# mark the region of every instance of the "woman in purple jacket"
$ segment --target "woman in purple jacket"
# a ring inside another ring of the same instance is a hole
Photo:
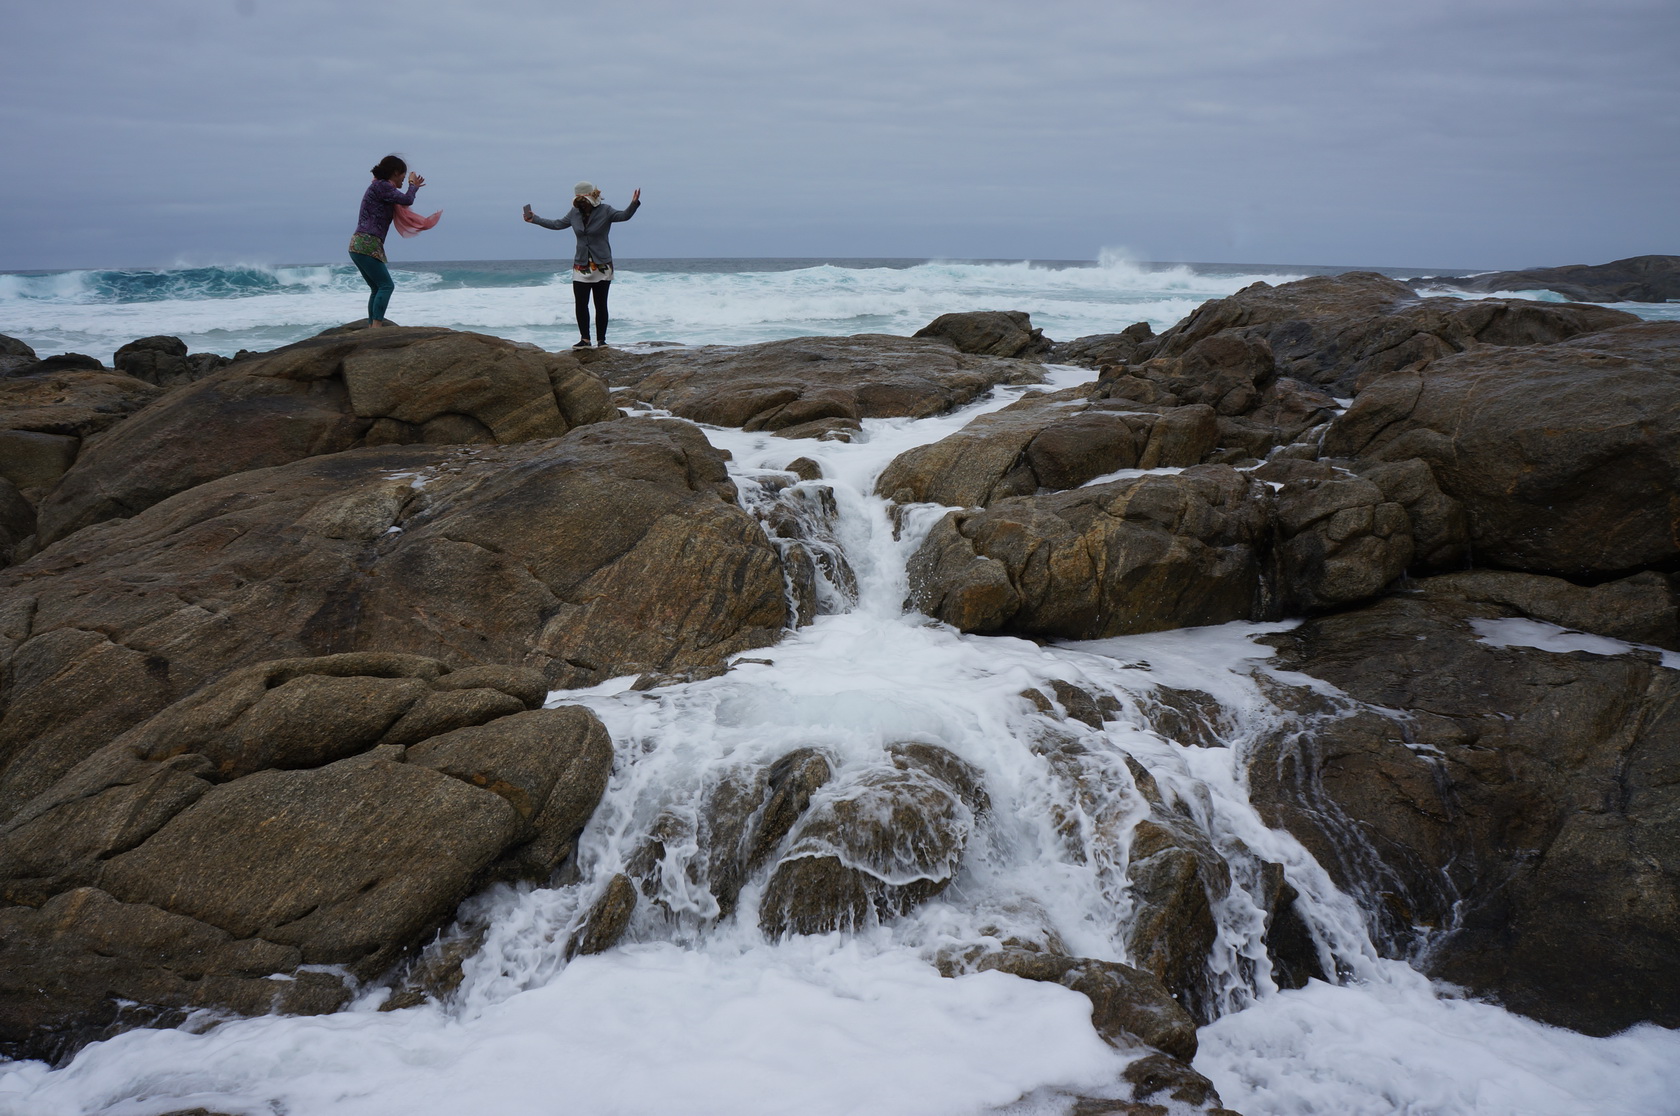
[[[371,289],[368,310],[368,326],[375,327],[387,325],[384,314],[394,287],[386,262],[384,240],[389,231],[395,205],[413,205],[417,190],[426,183],[423,177],[408,170],[405,160],[393,154],[385,157],[372,169],[373,181],[366,190],[361,202],[358,224],[349,244],[350,258]],[[399,187],[406,172],[409,189],[405,193]]]

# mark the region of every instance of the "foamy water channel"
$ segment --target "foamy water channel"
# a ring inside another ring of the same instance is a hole
[[[1680,1036],[1651,1026],[1602,1040],[1544,1026],[1438,988],[1401,963],[1378,959],[1358,911],[1292,837],[1264,827],[1243,790],[1244,743],[1271,723],[1253,677],[1271,653],[1253,637],[1284,625],[1233,625],[1050,647],[1012,638],[967,636],[904,610],[906,558],[942,509],[910,509],[896,538],[886,503],[869,494],[874,478],[897,453],[941,437],[1027,391],[1070,386],[1092,373],[1057,367],[1044,389],[1004,389],[959,414],[926,420],[870,420],[856,444],[798,441],[712,428],[706,434],[729,452],[745,505],[771,499],[793,457],[817,458],[838,510],[832,540],[856,576],[824,593],[825,615],[715,679],[634,692],[628,678],[552,696],[551,704],[584,703],[608,725],[618,754],[610,787],[580,843],[578,880],[558,887],[500,887],[466,905],[462,919],[485,935],[451,1001],[381,1014],[381,987],[335,1016],[237,1020],[200,1030],[138,1030],[86,1048],[64,1069],[17,1062],[0,1068],[0,1112],[22,1116],[148,1116],[197,1107],[244,1116],[457,1116],[462,1113],[768,1116],[1064,1114],[1074,1093],[1104,1094],[1133,1057],[1099,1040],[1080,993],[993,972],[942,978],[929,961],[943,945],[1052,932],[1077,955],[1126,962],[1125,847],[1103,840],[1099,817],[1123,820],[1143,810],[1126,758],[1138,761],[1234,866],[1231,895],[1216,909],[1219,1019],[1203,1030],[1196,1066],[1244,1114],[1671,1114],[1680,1088]],[[718,922],[712,893],[684,866],[703,862],[703,850],[676,837],[722,777],[806,746],[824,750],[836,772],[824,794],[882,763],[885,746],[905,740],[942,745],[982,771],[994,810],[977,825],[954,885],[902,919],[856,933],[767,941],[757,928],[764,873],[746,883],[735,917]],[[1260,938],[1263,915],[1248,891],[1256,856],[1282,864],[1339,984],[1278,991]],[[565,962],[562,948],[610,876],[624,867],[657,824],[668,836],[658,904],[642,902],[622,943],[608,952]],[[1057,719],[1057,731],[1079,733],[1088,758],[1079,786],[1055,772],[1029,743],[1048,723],[1020,694],[1058,679],[1121,701],[1101,730]],[[1197,688],[1216,697],[1230,717],[1229,747],[1186,747],[1150,731],[1135,702],[1157,685]],[[1073,850],[1049,820],[1055,809],[1085,818],[1083,847]]]

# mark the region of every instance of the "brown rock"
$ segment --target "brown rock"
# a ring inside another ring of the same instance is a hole
[[[1145,1100],[1165,1092],[1171,1100],[1197,1107],[1220,1106],[1220,1098],[1211,1081],[1185,1063],[1189,1060],[1157,1054],[1147,1056],[1129,1065],[1123,1073],[1124,1078],[1134,1086],[1134,1097],[1139,1100]]]
[[[809,483],[781,486],[760,477],[758,496],[749,495],[743,502],[752,508],[777,548],[788,571],[790,585],[798,599],[798,627],[809,623],[818,610],[842,612],[858,601],[858,583],[840,536],[840,512],[831,484]],[[773,490],[774,498],[768,501],[763,497]]]
[[[177,1024],[192,1010],[218,1007],[256,1016],[272,1012],[313,1014],[335,1011],[349,999],[350,991],[335,975],[306,971],[281,980],[272,975],[298,966],[298,949],[256,938],[240,939],[212,925],[144,904],[120,902],[92,887],[64,892],[39,909],[14,906],[0,909],[0,1049],[6,1057],[60,1060],[86,1044],[137,1026]]]
[[[822,479],[823,475],[820,463],[809,457],[801,456],[788,463],[786,469],[803,480],[810,481],[817,481]]]
[[[1673,577],[1650,571],[1592,586],[1581,586],[1556,578],[1495,570],[1467,570],[1430,579],[1428,590],[1432,596],[1494,605],[1515,613],[1564,627],[1638,643],[1680,650],[1680,616]]]
[[[97,369],[74,369],[59,372],[17,376],[0,381],[0,428],[86,439],[114,427],[163,394],[158,388],[125,375]]]
[[[1469,564],[1471,534],[1463,503],[1442,492],[1429,465],[1420,458],[1397,461],[1349,463],[1361,477],[1378,485],[1386,499],[1402,506],[1409,522],[1413,548],[1412,569],[1421,573],[1464,567]]]
[[[1276,449],[1305,438],[1316,449],[1316,433],[1337,414],[1337,401],[1326,393],[1292,378],[1279,376],[1268,383],[1257,393],[1254,409],[1242,415],[1221,415],[1218,421],[1220,445],[1263,459],[1276,455]]]
[[[84,354],[67,352],[42,358],[35,365],[21,368],[14,374],[21,375],[43,375],[82,370],[103,371],[105,366],[98,358]]]
[[[153,1009],[213,1006],[244,1013],[335,1010],[347,993],[334,978],[327,999],[275,997],[292,984],[265,984],[254,1000],[245,975],[289,974],[301,964],[340,965],[369,980],[421,943],[488,874],[543,881],[569,852],[604,789],[612,763],[611,744],[597,718],[579,707],[529,711],[444,733],[409,749],[378,741],[385,726],[428,693],[469,694],[484,688],[443,689],[451,675],[441,663],[411,655],[347,654],[259,664],[199,691],[99,750],[27,805],[0,833],[0,894],[43,913],[0,919],[2,946],[46,958],[27,970],[30,978],[78,988],[76,974],[47,972],[85,947],[50,913],[90,892],[118,924],[173,925],[188,944],[175,952],[90,949],[108,959],[96,967],[104,986],[82,989],[52,1013],[0,1014],[0,1041],[39,1046],[55,1027],[86,1040],[89,1020],[105,1021],[111,997],[136,1000],[145,1010],[124,1025],[146,1023]],[[206,937],[241,943],[209,953],[191,942]],[[493,672],[476,671],[455,683],[492,681]],[[178,985],[202,980],[187,998]],[[290,766],[253,771],[260,761]],[[294,973],[308,990],[315,977]]]
[[[1212,406],[1219,415],[1245,415],[1255,408],[1265,387],[1275,378],[1277,371],[1271,347],[1264,339],[1229,333],[1217,333],[1203,337],[1170,353],[1128,370],[1130,375],[1153,382],[1185,403],[1200,403]]]
[[[172,388],[201,379],[231,363],[231,359],[210,353],[189,354],[185,343],[175,336],[161,335],[137,339],[119,348],[114,355],[113,364],[119,371],[160,387]]]
[[[942,339],[965,353],[1003,357],[1040,357],[1051,349],[1052,343],[1043,337],[1042,330],[1033,328],[1028,314],[1020,311],[974,311],[943,314],[912,336],[916,338]]]
[[[615,874],[591,909],[577,935],[569,941],[566,952],[568,957],[602,953],[614,946],[627,929],[637,903],[637,890],[630,878],[623,874]]]
[[[1086,995],[1092,1002],[1092,1023],[1099,1034],[1110,1044],[1126,1047],[1140,1041],[1186,1061],[1194,1058],[1197,1048],[1196,1024],[1159,981],[1146,971],[1123,964],[1037,952],[1007,951],[981,957],[975,967],[980,970],[998,970],[1032,980],[1058,983]]]
[[[233,364],[203,380],[175,391],[144,419],[89,450],[41,508],[43,544],[48,544],[94,522],[131,516],[179,491],[222,477],[361,446],[397,443],[507,444],[562,435],[572,428],[611,417],[603,384],[568,355],[549,353],[483,335],[440,329],[391,328],[313,339]]]
[[[1153,818],[1139,822],[1132,834],[1127,874],[1135,903],[1128,933],[1129,954],[1156,977],[1201,1022],[1212,1021],[1205,967],[1218,933],[1212,906],[1227,895],[1230,884],[1229,869],[1205,836],[1181,820],[1158,812]]]
[[[76,436],[13,429],[0,431],[0,477],[15,488],[31,505],[30,515],[34,517],[34,503],[45,496],[74,462],[81,445],[81,439]]]
[[[815,748],[799,748],[782,757],[766,768],[725,779],[714,789],[707,802],[704,819],[708,854],[708,884],[719,905],[719,920],[729,918],[735,910],[739,894],[746,881],[778,853],[790,832],[808,807],[813,794],[833,777],[828,758]]]
[[[1313,277],[1276,286],[1258,282],[1234,295],[1206,303],[1159,337],[1151,352],[1155,358],[1183,356],[1200,343],[1222,334],[1269,343],[1279,374],[1350,396],[1357,381],[1481,345],[1543,345],[1637,321],[1634,316],[1605,308],[1533,302],[1519,299],[1466,301],[1454,298],[1419,298],[1409,286],[1376,273],[1354,272],[1336,276]]]
[[[1271,606],[1262,577],[1264,544],[1270,529],[1270,493],[1263,486],[1223,466],[1199,466],[1176,475],[1153,475],[1041,497],[1003,500],[981,514],[953,513],[937,524],[909,564],[912,600],[919,609],[966,631],[1002,631],[1082,639],[1263,617]]]
[[[123,901],[147,903],[203,921],[234,934],[297,946],[305,963],[340,964],[367,980],[390,966],[408,945],[450,913],[477,877],[520,833],[519,815],[499,796],[423,768],[368,755],[305,771],[266,771],[213,788],[134,850],[110,858],[100,876],[104,888]]]
[[[0,379],[38,363],[38,356],[31,346],[19,339],[0,334]]]
[[[426,655],[456,668],[515,665],[540,672],[555,687],[588,684],[619,674],[699,668],[777,639],[788,617],[782,566],[761,528],[737,506],[723,463],[694,427],[678,423],[628,420],[585,427],[562,439],[507,447],[384,447],[322,457],[204,484],[136,517],[66,541],[0,575],[0,663],[6,671],[0,732],[0,814],[15,808],[95,748],[199,687],[241,666],[276,657],[380,650]]]
[[[1022,400],[999,413],[981,416],[957,434],[932,444],[916,447],[894,460],[877,480],[876,493],[899,502],[948,502],[955,506],[974,506],[990,498],[993,488],[1018,461],[1028,441],[1047,422],[1043,399]],[[1012,495],[1035,488],[1036,481],[1027,474],[1005,494]]]
[[[449,998],[465,980],[464,965],[482,946],[486,933],[483,925],[471,930],[458,924],[450,932],[434,940],[421,954],[405,967],[391,994],[379,1008],[381,1012],[402,1010],[429,1002],[440,1002]]]
[[[1385,377],[1372,384],[1325,434],[1326,454],[1391,461],[1421,458],[1430,466],[1443,492],[1464,504],[1477,561],[1537,573],[1599,577],[1674,560],[1680,549],[1680,323],[1654,322],[1612,329],[1555,345],[1479,349]]]
[[[911,449],[894,460],[876,482],[875,493],[899,502],[934,502],[958,507],[987,505],[996,499],[1035,493],[1048,480],[1077,483],[1106,471],[1130,466],[1156,415],[1130,425],[1117,415],[1092,416],[1081,390],[1029,396],[998,412],[979,417],[962,430],[939,441]],[[1050,440],[1037,460],[1032,457],[1028,448],[1047,435]],[[1041,478],[1034,468],[1042,463],[1048,478]]]
[[[1415,287],[1447,287],[1477,292],[1549,290],[1576,302],[1669,302],[1680,300],[1680,257],[1669,255],[1643,255],[1600,265],[1571,265],[1479,274],[1471,277],[1420,277],[1406,281]]]
[[[1198,464],[1219,444],[1220,430],[1215,409],[1205,404],[1191,404],[1164,411],[1150,430],[1149,438],[1137,460],[1137,467],[1143,469],[1186,467]]]
[[[995,497],[1032,494],[1040,490],[1062,490],[1078,487],[1090,479],[1120,470],[1137,467],[1156,427],[1166,421],[1164,416],[1091,407],[1082,410],[1053,413],[1034,430],[1015,458],[998,471],[998,482],[1015,472],[1023,483],[992,484],[984,491],[934,491],[935,502],[985,507]],[[991,432],[978,421],[969,428],[937,443],[935,453],[953,453],[951,466],[972,472],[995,453],[996,438],[990,438],[966,459],[962,451],[973,444],[972,436]],[[915,462],[914,449],[893,463],[889,470],[903,469],[899,462]],[[974,494],[984,498],[960,502],[942,497]],[[941,478],[940,489],[949,483]]]
[[[1044,359],[1049,363],[1068,364],[1093,368],[1131,363],[1143,358],[1154,336],[1151,326],[1146,322],[1138,322],[1117,333],[1090,335],[1070,341],[1053,344]]]
[[[1287,613],[1314,612],[1374,596],[1404,573],[1415,557],[1411,521],[1404,506],[1387,498],[1383,489],[1374,482],[1322,462],[1288,462],[1290,478],[1275,495],[1279,542],[1280,590]],[[1270,482],[1275,474],[1262,467],[1255,475]]]
[[[33,503],[39,503],[77,459],[83,441],[112,428],[162,394],[161,389],[128,376],[96,369],[69,369],[0,379],[0,474]]]
[[[35,534],[36,520],[33,506],[10,480],[0,475],[0,566],[11,564],[15,556],[21,557],[22,545]]]
[[[461,728],[434,737],[408,750],[408,762],[436,770],[501,795],[521,815],[531,836],[514,850],[501,874],[543,881],[573,853],[576,841],[606,789],[613,762],[612,742],[597,717],[578,706],[520,712],[479,726]]]
[[[859,928],[873,918],[892,918],[942,891],[955,875],[975,824],[988,808],[979,772],[944,749],[924,744],[898,744],[888,751],[888,764],[856,773],[829,784],[820,800],[811,803],[791,835],[791,844],[773,871],[761,905],[760,924],[766,935],[807,934]]]
[[[660,352],[603,366],[619,402],[640,401],[702,423],[788,433],[802,425],[829,421],[851,424],[870,417],[928,417],[970,402],[1000,383],[1040,383],[1043,369],[1039,362],[965,355],[942,341],[862,334],[852,337],[800,338],[742,347],[708,347]]]
[[[1507,607],[1475,602],[1449,577],[1443,587],[1314,620],[1270,640],[1281,649],[1274,666],[1324,679],[1361,704],[1352,712],[1307,691],[1276,689],[1274,698],[1307,717],[1308,729],[1271,740],[1255,752],[1249,766],[1250,796],[1269,822],[1291,830],[1365,907],[1381,944],[1390,952],[1419,956],[1426,970],[1547,1022],[1603,1035],[1645,1020],[1674,1027],[1680,996],[1680,847],[1673,824],[1680,750],[1680,675],[1659,665],[1651,652],[1611,656],[1494,647],[1480,641],[1470,622],[1510,613]]]
[[[1005,498],[1074,487],[1122,469],[1186,468],[1209,460],[1219,448],[1263,455],[1332,417],[1334,400],[1301,384],[1275,378],[1270,350],[1264,342],[1219,335],[1205,340],[1180,357],[1147,361],[1120,371],[1106,367],[1097,382],[1048,394],[1029,395],[1000,411],[984,415],[941,441],[909,450],[890,464],[877,481],[876,493],[899,502],[933,502],[962,507],[986,506]]]

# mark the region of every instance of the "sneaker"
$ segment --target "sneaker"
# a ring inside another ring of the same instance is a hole
[[[577,349],[586,349],[591,347],[591,342],[587,339],[583,339],[573,345],[572,348]]]

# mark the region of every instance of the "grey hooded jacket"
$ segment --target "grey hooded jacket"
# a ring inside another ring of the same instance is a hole
[[[611,223],[629,220],[641,205],[639,199],[632,201],[626,210],[619,210],[604,203],[596,204],[586,219],[575,206],[562,218],[556,221],[533,216],[533,223],[555,230],[570,228],[575,232],[577,244],[573,265],[587,265],[592,258],[599,265],[610,266],[612,262],[609,233]]]

